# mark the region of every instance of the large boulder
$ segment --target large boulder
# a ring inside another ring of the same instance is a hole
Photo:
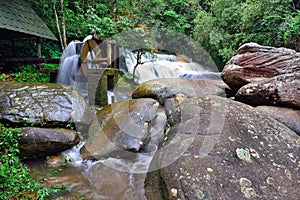
[[[22,83],[15,82],[11,83],[0,83],[0,123],[21,124],[21,125],[28,124],[36,126],[56,126],[64,127],[69,123],[79,122],[84,121],[85,123],[89,123],[89,117],[87,117],[87,111],[84,97],[70,87],[64,86],[59,84],[45,83]]]
[[[221,74],[222,78],[227,85],[232,89],[236,91],[241,87],[246,84],[267,78],[273,77],[278,75],[300,71],[300,53],[290,49],[284,48],[278,48],[266,46],[262,46],[255,43],[246,43],[239,48],[236,55],[229,60],[226,64]]]
[[[43,157],[56,154],[65,150],[69,149],[79,143],[80,139],[76,131],[72,130],[65,129],[59,128],[51,128],[53,129],[45,128],[28,127],[19,129],[24,135],[20,139],[19,143],[20,147],[20,156],[30,159],[34,159]]]
[[[289,108],[282,107],[266,106],[259,106],[255,108],[256,110],[265,114],[271,117],[284,124],[299,135],[300,137],[300,110],[296,110]]]
[[[180,104],[181,108],[172,113],[169,119],[172,124],[167,136],[160,145],[151,163],[145,184],[146,188],[146,195],[148,200],[171,199],[246,199],[250,198],[257,199],[298,199],[300,191],[299,185],[300,175],[300,137],[284,125],[275,120],[255,111],[253,107],[231,100],[214,96],[188,98]]]
[[[83,159],[98,159],[102,157],[114,156],[117,152],[117,154],[129,152],[138,152],[142,150],[153,151],[163,134],[166,121],[165,113],[160,108],[158,102],[152,99],[145,99],[137,99],[117,102],[107,106],[103,107],[103,109],[97,112],[97,116],[89,131],[89,137],[81,150],[81,152]]]
[[[165,101],[168,98],[174,97],[175,95],[180,93],[184,95],[189,98],[197,96],[216,95],[225,97],[227,95],[225,90],[229,91],[228,86],[224,82],[215,80],[210,80],[199,78],[186,79],[182,78],[160,78],[162,79],[157,79],[146,82],[141,85],[137,88],[135,90],[132,95],[133,98],[152,98],[158,100],[163,106]]]
[[[244,103],[255,106],[260,105],[268,105],[283,106],[298,109],[300,109],[300,72],[298,73],[293,73],[280,75],[275,77],[260,81],[256,82],[250,83],[240,88],[236,94],[235,99]]]

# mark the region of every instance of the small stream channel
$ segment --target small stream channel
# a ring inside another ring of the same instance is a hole
[[[27,161],[26,164],[32,172],[34,177],[38,179],[42,177],[46,177],[45,181],[47,185],[61,184],[68,187],[69,191],[60,196],[64,199],[84,199],[101,200],[99,199],[116,200],[125,199],[132,200],[141,200],[146,199],[144,193],[144,183],[147,171],[152,157],[142,154],[133,154],[136,156],[126,157],[120,155],[116,158],[109,158],[105,160],[83,162],[79,153],[79,150],[83,143],[67,151],[63,152],[61,156],[52,156],[47,160]],[[62,165],[63,161],[62,157],[66,157],[71,159],[70,163],[66,165]]]

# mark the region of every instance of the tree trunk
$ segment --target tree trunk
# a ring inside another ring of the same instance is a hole
[[[68,47],[67,46],[66,32],[65,19],[64,7],[64,3],[63,0],[61,0],[61,4],[62,16],[62,24],[63,36],[63,40],[64,48]]]
[[[55,3],[54,1],[53,5],[54,15],[55,13],[56,24],[58,32],[60,42],[62,50],[64,50],[64,48],[61,32],[59,22],[57,13]]]
[[[117,21],[116,20],[116,16],[117,6],[117,0],[114,0],[113,7],[113,22]]]
[[[136,57],[137,62],[135,66],[134,67],[132,77],[133,84],[135,82],[135,78],[136,70],[138,66],[139,65],[144,64],[142,61],[142,57],[146,52],[142,50],[138,50],[137,53],[137,59]]]

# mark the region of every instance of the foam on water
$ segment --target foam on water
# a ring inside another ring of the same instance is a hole
[[[70,157],[71,161],[71,164],[74,166],[79,167],[83,165],[83,161],[82,157],[80,153],[80,149],[84,146],[85,142],[80,142],[79,144],[70,149],[63,152],[62,151],[62,156],[65,157],[67,156]]]

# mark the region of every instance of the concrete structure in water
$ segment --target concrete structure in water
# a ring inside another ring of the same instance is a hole
[[[108,102],[114,102],[114,99],[108,99],[108,90],[112,90],[116,85],[118,80],[118,70],[114,68],[102,68],[98,69],[89,69],[88,72],[88,92],[89,104],[92,105],[103,106],[108,105]]]

